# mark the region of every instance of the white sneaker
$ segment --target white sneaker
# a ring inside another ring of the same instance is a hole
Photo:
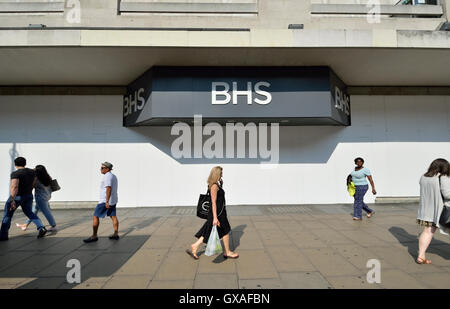
[[[56,226],[54,227],[50,227],[48,230],[48,232],[57,232],[57,230],[58,230]]]

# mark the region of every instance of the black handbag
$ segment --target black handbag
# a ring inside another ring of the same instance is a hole
[[[448,228],[450,228],[450,207],[444,205],[439,221],[440,224]],[[441,193],[443,200],[445,200],[443,195],[442,194],[442,190]],[[440,176],[439,178],[439,184],[440,182]]]
[[[59,185],[57,180],[55,179],[53,179],[50,184],[50,185],[52,192],[53,192],[57,191],[61,189]]]
[[[211,209],[211,198],[209,188],[206,194],[200,194],[197,206],[197,217],[204,219],[208,219],[208,215]]]
[[[450,207],[448,206],[444,206],[440,217],[439,223],[443,226],[450,228]]]

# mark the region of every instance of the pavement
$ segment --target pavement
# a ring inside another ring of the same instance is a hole
[[[415,263],[418,247],[418,235],[421,230],[415,222],[418,204],[384,204],[371,206],[377,212],[372,218],[357,222],[352,220],[352,205],[313,205],[227,206],[231,228],[231,248],[241,255],[237,260],[224,260],[222,256],[207,257],[203,254],[205,247],[201,247],[199,260],[194,260],[184,252],[195,239],[194,235],[203,224],[203,220],[196,217],[194,207],[128,208],[117,209],[120,223],[120,240],[116,241],[107,239],[112,232],[111,220],[107,218],[101,220],[98,243],[84,244],[82,240],[90,236],[93,210],[53,210],[60,231],[36,240],[37,231],[33,225],[24,233],[14,225],[24,222],[24,215],[18,210],[14,216],[9,241],[0,242],[0,289],[18,288],[23,289],[46,288],[57,289],[107,289],[126,288],[149,289],[189,289],[206,288],[229,289],[307,289],[311,288],[324,289],[391,289],[398,288],[415,289],[450,288],[450,237],[436,233],[428,251],[427,258],[432,259],[433,265],[419,265]],[[68,283],[66,277],[73,266],[67,263],[75,258],[81,264],[81,283]],[[378,260],[380,264],[380,283],[368,283],[366,274],[374,267],[366,264],[372,259]]]

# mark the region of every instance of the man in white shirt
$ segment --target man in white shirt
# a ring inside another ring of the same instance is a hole
[[[119,238],[118,232],[119,224],[118,220],[116,216],[116,207],[118,200],[118,196],[117,192],[118,188],[118,182],[117,177],[111,173],[113,166],[110,162],[103,162],[101,168],[101,173],[104,175],[100,186],[100,198],[99,203],[96,208],[94,213],[93,220],[93,235],[83,241],[86,243],[94,242],[98,240],[97,232],[99,225],[99,218],[103,218],[107,215],[112,219],[114,230],[114,234],[109,237],[111,239],[118,240]]]

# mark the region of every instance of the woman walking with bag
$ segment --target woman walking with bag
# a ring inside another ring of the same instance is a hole
[[[212,169],[207,182],[208,184],[208,191],[211,197],[211,208],[208,214],[207,221],[195,235],[198,239],[198,241],[191,245],[191,250],[186,250],[187,253],[196,260],[198,259],[197,253],[199,246],[203,243],[207,244],[213,227],[216,226],[219,235],[219,239],[223,239],[225,249],[224,258],[230,258],[234,259],[239,257],[239,255],[230,250],[229,243],[229,235],[231,228],[227,218],[225,203],[225,192],[222,187],[223,183],[222,177],[223,175],[223,168],[218,166]]]
[[[367,178],[372,186],[372,192],[375,196],[377,194],[370,170],[364,167],[364,159],[359,157],[354,160],[356,166],[349,176],[350,176],[355,186],[354,203],[354,209],[353,220],[360,221],[362,220],[362,208],[367,212],[367,217],[370,218],[375,212],[368,207],[364,202],[364,196],[369,189]]]
[[[432,239],[437,228],[439,228],[441,233],[446,234],[449,232],[447,228],[439,224],[440,217],[444,206],[443,196],[446,199],[450,199],[450,181],[448,181],[448,176],[450,176],[450,165],[448,161],[444,159],[436,159],[431,164],[427,172],[420,178],[420,197],[417,222],[420,225],[425,227],[419,238],[419,253],[416,262],[419,264],[431,264],[430,260],[426,259],[426,251]]]
[[[50,209],[49,202],[51,198],[52,191],[51,186],[52,179],[43,165],[37,165],[35,169],[37,178],[35,186],[35,203],[32,210],[34,214],[37,214],[40,209],[44,215],[51,226],[48,232],[56,232],[57,230],[56,223]],[[16,226],[20,228],[24,231],[26,230],[31,221],[28,219],[25,224],[16,224]]]

